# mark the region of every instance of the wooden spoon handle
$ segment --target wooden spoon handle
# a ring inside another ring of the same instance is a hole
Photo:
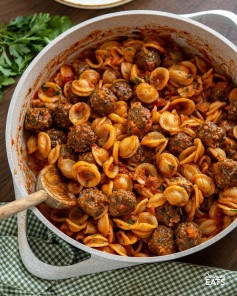
[[[47,194],[44,190],[40,190],[40,191],[34,193],[22,198],[9,203],[0,207],[0,220],[2,220],[15,214],[29,208],[39,204],[47,200],[48,195]]]

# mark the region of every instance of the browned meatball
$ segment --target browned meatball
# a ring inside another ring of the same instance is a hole
[[[151,114],[149,110],[141,105],[141,103],[137,103],[133,105],[128,114],[127,127],[128,125],[128,132],[132,134],[132,135],[136,135],[140,138],[141,138],[151,129],[152,123]]]
[[[180,215],[178,213],[177,209],[180,209],[177,207],[175,207],[170,204],[167,201],[165,204],[157,208],[156,209],[156,215],[158,222],[165,225],[169,227],[174,227],[175,225],[175,224],[179,223],[180,219]]]
[[[74,60],[73,67],[77,76],[79,77],[80,74],[86,70],[89,69],[89,66],[86,61],[76,60],[75,62]]]
[[[211,206],[214,201],[214,196],[209,196],[211,197],[205,197],[203,202],[200,206],[200,210],[203,211],[207,211],[209,210]]]
[[[62,128],[68,129],[72,124],[70,120],[69,119],[69,112],[72,106],[70,103],[66,103],[64,104],[59,104],[59,106],[55,112],[54,113],[54,122],[57,127]]]
[[[57,128],[52,128],[45,131],[49,136],[51,141],[51,146],[52,148],[58,145],[59,144],[66,144],[67,140],[67,135],[65,131],[56,129]]]
[[[132,96],[132,89],[128,83],[127,84],[126,80],[121,80],[113,82],[111,89],[115,94],[119,100],[124,101],[125,101],[129,100]]]
[[[228,94],[230,90],[230,89],[227,82],[218,82],[213,88],[211,93],[210,100],[214,102],[215,101],[227,101],[228,99]]]
[[[232,122],[226,121],[222,121],[220,125],[224,130],[225,128],[226,133],[229,138],[234,138],[233,131],[233,130],[235,126],[236,125]]]
[[[213,167],[213,173],[217,187],[221,188],[222,189],[226,187],[230,187],[237,186],[237,161],[235,161],[231,159],[225,159],[227,160],[220,161],[214,164]]]
[[[151,237],[148,242],[148,249],[155,255],[161,256],[170,254],[175,253],[175,252],[174,231],[170,228],[162,225],[160,225],[153,233]]]
[[[149,71],[153,71],[153,70],[161,65],[161,63],[160,52],[157,50],[153,48],[142,48],[136,55],[136,63],[138,67],[138,68]]]
[[[196,134],[198,138],[200,138],[203,144],[205,145],[213,148],[218,147],[223,147],[223,146],[225,142],[226,133],[224,129],[221,127],[219,127],[215,124],[211,122],[205,122],[199,126]]]
[[[109,198],[110,200],[109,209],[109,213],[114,217],[126,215],[131,213],[134,211],[136,204],[136,199],[135,195],[131,192],[123,189],[119,189],[115,191],[113,191],[112,196],[111,194]]]
[[[183,55],[181,51],[178,47],[173,47],[175,48],[168,48],[167,53],[166,51],[165,56],[162,63],[162,66],[168,68],[172,66],[174,64],[176,64],[182,61],[183,61]]]
[[[175,135],[170,137],[168,144],[168,150],[173,154],[179,154],[183,151],[189,147],[193,145],[193,141],[191,137],[187,135],[183,132],[179,132]]]
[[[25,117],[25,126],[26,130],[29,130],[35,132],[39,133],[37,132],[43,131],[50,127],[53,123],[53,120],[51,112],[46,108],[42,107],[43,108],[32,108],[28,110],[27,111]]]
[[[149,148],[150,147],[144,146],[139,144],[139,146],[135,154],[130,158],[129,157],[129,162],[134,163],[152,163],[155,154],[153,149]]]
[[[117,102],[117,98],[112,91],[105,87],[101,87],[100,89],[91,94],[90,99],[91,106],[94,112],[99,114],[103,116],[111,113],[114,111],[116,100]]]
[[[79,158],[78,157],[74,150],[68,145],[66,144],[64,144],[60,146],[60,157],[64,158],[65,159],[71,159],[75,161]]]
[[[176,241],[175,239],[175,241],[179,251],[183,251],[193,247],[196,246],[201,243],[202,234],[197,224],[196,224],[192,222],[182,222],[184,223],[180,223],[175,230]]]
[[[237,99],[236,99],[232,101],[230,105],[230,109],[228,111],[228,118],[229,120],[234,122],[237,123]]]
[[[229,158],[237,161],[237,143],[233,140],[227,139],[225,145],[225,151],[228,157]]]
[[[70,127],[70,132],[68,133],[68,137],[67,144],[71,146],[75,151],[81,153],[89,151],[92,147],[92,146],[96,141],[97,137],[96,136],[89,125],[85,124],[80,124],[82,125],[74,126],[71,129]]]
[[[96,164],[96,162],[93,156],[92,152],[87,152],[85,153],[84,153],[80,155],[79,156],[79,161],[84,161],[89,163]]]
[[[108,198],[101,191],[96,188],[89,188],[82,191],[81,190],[78,200],[79,205],[82,210],[87,214],[95,218],[99,217],[105,211],[106,207],[108,204]]]

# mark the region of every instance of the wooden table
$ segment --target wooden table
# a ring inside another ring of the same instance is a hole
[[[190,0],[137,0],[122,6],[111,9],[99,10],[84,10],[68,7],[51,0],[44,1],[40,0],[4,0],[0,2],[0,22],[8,23],[11,20],[20,15],[27,15],[42,12],[48,12],[52,14],[67,15],[71,17],[74,24],[76,24],[91,18],[97,16],[111,12],[138,9],[147,9],[164,11],[179,14],[188,13],[212,9],[225,9],[237,13],[237,4],[236,0],[211,0],[207,1],[199,0],[194,1]],[[233,270],[237,270],[237,229],[220,241],[208,248],[193,255],[188,256],[180,261],[228,269]],[[0,104],[0,131],[1,129],[0,139],[0,201],[10,201],[14,199],[14,194],[11,176],[7,160],[5,146],[5,126],[8,108],[15,85],[4,90],[4,99]],[[237,32],[227,26],[219,23],[206,23],[237,44]]]

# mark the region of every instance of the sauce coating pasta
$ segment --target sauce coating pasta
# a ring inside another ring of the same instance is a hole
[[[31,108],[26,112],[25,127],[30,133],[27,143],[28,155],[41,168],[48,164],[54,165],[65,179],[68,196],[78,200],[77,205],[65,210],[52,209],[40,204],[40,209],[51,222],[67,235],[89,247],[112,254],[139,257],[167,255],[194,247],[216,235],[236,219],[237,211],[237,90],[226,77],[215,72],[208,61],[204,61],[198,56],[191,56],[169,40],[161,39],[156,33],[141,35],[137,35],[136,39],[126,38],[108,41],[84,52],[70,64],[61,66],[48,82],[43,83],[32,100]]]

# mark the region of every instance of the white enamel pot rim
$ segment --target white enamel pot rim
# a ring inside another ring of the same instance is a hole
[[[80,31],[94,24],[96,29],[115,20],[118,22],[118,28],[122,18],[128,22],[128,16],[131,21],[131,27],[132,29],[136,19],[142,18],[147,20],[148,24],[150,20],[159,22],[160,18],[168,23],[172,22],[173,29],[176,25],[184,26],[195,35],[198,31],[222,44],[224,48],[228,49],[235,60],[237,53],[237,48],[229,41],[224,37],[215,31],[191,19],[173,14],[163,12],[135,10],[115,13],[105,15],[89,20],[77,25],[63,33],[42,50],[40,54],[33,60],[22,76],[16,88],[11,101],[7,117],[6,134],[6,145],[9,164],[12,173],[16,198],[19,198],[28,194],[26,186],[23,182],[22,177],[22,172],[16,149],[16,144],[12,146],[12,140],[16,134],[17,125],[16,121],[19,117],[23,123],[23,120],[19,110],[25,108],[24,101],[21,96],[24,87],[29,84],[33,86],[37,76],[43,70],[44,66],[40,66],[49,52],[62,51],[68,49],[70,44],[70,37],[74,36],[75,42],[80,34]],[[101,252],[86,246],[74,240],[60,231],[55,227],[41,214],[37,208],[32,208],[35,214],[47,227],[70,244],[82,250],[91,254],[91,265],[95,269],[79,274],[83,274],[135,264],[158,262],[176,259],[192,254],[209,246],[222,238],[237,226],[237,220],[216,236],[206,242],[191,249],[173,254],[164,256],[136,258],[119,256]],[[26,222],[25,213],[18,214],[19,222],[19,239],[21,255],[24,263],[30,270],[30,265],[34,262],[41,264],[30,252],[25,233]],[[237,17],[233,13],[225,11],[211,11],[188,15],[186,15],[191,17],[208,16],[220,16],[228,22],[237,25]],[[104,268],[96,268],[98,262],[93,262],[94,259],[101,257],[101,264],[104,264]],[[106,267],[106,262],[113,262],[115,267]],[[62,276],[58,275],[50,279],[66,278]],[[31,264],[26,260],[27,255],[32,260]],[[44,277],[42,274],[35,272],[36,276]],[[122,263],[117,266],[114,261]],[[69,272],[67,278],[73,275]],[[45,269],[49,266],[44,264]],[[237,64],[235,66],[237,75]],[[135,27],[139,27],[139,23]]]

